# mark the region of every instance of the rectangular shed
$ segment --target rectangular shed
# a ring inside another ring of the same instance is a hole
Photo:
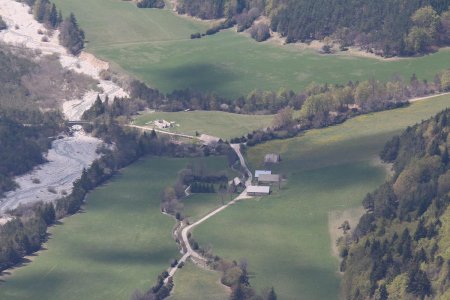
[[[255,178],[259,178],[259,176],[264,174],[267,175],[271,174],[272,172],[269,170],[256,170],[255,173]]]
[[[265,196],[270,194],[270,186],[249,186],[247,189],[247,195],[252,196]]]

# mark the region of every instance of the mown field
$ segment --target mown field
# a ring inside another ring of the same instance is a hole
[[[386,174],[385,167],[375,162],[377,155],[387,140],[408,126],[427,118],[450,106],[450,96],[445,96],[413,104],[407,108],[366,115],[348,121],[341,125],[308,132],[303,136],[283,141],[274,141],[249,149],[246,155],[253,169],[261,166],[264,154],[273,152],[282,154],[282,163],[273,170],[287,176],[287,182],[284,188],[265,198],[242,202],[231,207],[198,227],[194,233],[194,237],[200,244],[212,246],[214,253],[231,260],[247,259],[252,273],[251,281],[257,290],[274,286],[280,299],[338,299],[339,291],[338,260],[331,255],[331,244],[328,225],[328,211],[343,210],[360,205],[364,196],[384,181]]]
[[[247,94],[254,89],[267,90],[277,90],[282,87],[299,91],[312,81],[326,83],[345,83],[351,80],[361,80],[371,78],[387,80],[398,73],[408,79],[414,72],[420,78],[432,81],[438,70],[450,67],[450,50],[443,50],[438,53],[420,58],[404,59],[397,61],[383,61],[367,58],[343,56],[323,56],[309,50],[300,50],[293,46],[280,46],[269,43],[260,44],[243,35],[228,31],[198,40],[189,40],[190,33],[205,31],[209,25],[178,16],[169,10],[137,9],[132,2],[116,0],[93,0],[82,4],[77,0],[55,0],[56,5],[66,14],[74,11],[88,38],[87,50],[110,62],[165,92],[177,89],[189,88],[216,92],[226,96],[233,96]]]
[[[220,274],[216,272],[202,269],[199,268],[190,262],[189,262],[175,274],[174,281],[175,287],[172,294],[168,299],[173,300],[225,300],[229,299],[229,291],[227,287],[220,284]]]
[[[160,213],[160,195],[164,188],[175,182],[178,171],[190,163],[201,163],[211,170],[221,170],[226,168],[226,158],[190,159],[147,158],[125,169],[110,182],[89,194],[85,211],[63,220],[63,224],[50,228],[51,239],[43,246],[47,249],[38,253],[28,265],[13,270],[13,275],[2,279],[6,281],[0,284],[0,299],[53,299],[57,300],[94,299],[129,299],[135,288],[146,290],[155,284],[157,275],[168,268],[171,259],[179,257],[178,249],[171,235],[174,220]]]
[[[173,121],[180,126],[172,127],[169,131],[191,135],[195,135],[196,133],[205,134],[216,136],[226,140],[244,135],[254,130],[270,126],[273,119],[273,115],[247,115],[237,114],[215,111],[194,111],[190,112],[159,112],[149,113],[138,117],[134,122],[135,125],[146,126],[150,122],[162,119],[168,121]]]

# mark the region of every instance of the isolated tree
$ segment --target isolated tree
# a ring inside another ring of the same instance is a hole
[[[427,52],[432,42],[432,39],[430,35],[426,30],[426,29],[418,27],[413,27],[408,35],[406,39],[407,48],[410,52],[415,53],[423,53]]]
[[[345,220],[339,228],[340,229],[342,229],[345,235],[351,228],[350,224],[348,220]]]
[[[272,287],[270,291],[269,292],[268,297],[267,295],[267,300],[277,300],[277,296],[273,287]]]
[[[442,91],[450,91],[450,70],[445,70],[440,76],[440,84]]]
[[[7,25],[4,20],[3,20],[1,16],[0,17],[0,31],[6,29],[7,29]]]
[[[259,23],[253,25],[250,30],[250,34],[252,38],[259,42],[262,42],[270,38],[270,29],[268,25],[263,23]]]
[[[46,11],[47,11],[47,7],[49,4],[48,0],[36,0],[36,1],[33,7],[33,15],[35,19],[36,20],[41,23],[45,21]]]
[[[437,35],[437,30],[440,23],[439,15],[436,12],[431,6],[427,6],[417,10],[411,18],[411,20],[415,26],[411,30],[406,38],[406,42],[407,48],[410,52],[415,53],[424,53],[428,51],[430,46],[435,42]]]
[[[51,28],[56,28],[60,25],[59,24],[58,12],[57,12],[55,4],[52,4],[51,7],[49,14],[48,21],[47,21]]]
[[[421,8],[417,10],[411,18],[411,19],[415,26],[425,29],[429,34],[432,38],[436,33],[439,22],[440,21],[439,16],[435,10],[430,6],[426,6]]]

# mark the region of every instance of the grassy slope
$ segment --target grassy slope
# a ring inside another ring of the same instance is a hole
[[[112,0],[91,0],[88,5],[80,5],[78,0],[55,0],[56,5],[65,12],[74,11],[90,42],[87,49],[103,58],[116,63],[122,68],[154,86],[166,92],[175,89],[190,88],[219,92],[224,95],[234,96],[240,94],[246,94],[253,89],[276,90],[281,87],[299,90],[312,81],[332,83],[343,83],[349,80],[360,80],[373,77],[386,80],[398,73],[408,78],[415,72],[421,78],[432,80],[437,71],[450,66],[450,50],[443,50],[438,53],[421,58],[407,59],[389,62],[365,58],[354,58],[346,56],[321,56],[310,51],[299,50],[294,46],[279,46],[271,44],[260,44],[243,35],[228,31],[209,37],[198,40],[189,40],[190,33],[206,30],[206,26],[198,22],[178,17],[168,10],[137,9],[131,2]]]
[[[184,267],[176,273],[174,280],[175,288],[171,297],[167,298],[170,300],[225,300],[229,299],[229,293],[226,287],[220,284],[220,274],[216,272],[201,269],[189,262]]]
[[[211,245],[216,254],[231,259],[247,258],[254,275],[252,281],[257,290],[274,285],[280,299],[338,299],[339,279],[336,273],[338,262],[331,255],[327,223],[327,213],[332,210],[349,208],[360,204],[365,194],[381,184],[385,177],[384,167],[373,165],[375,156],[390,137],[407,126],[427,118],[450,105],[450,97],[446,96],[415,104],[408,108],[379,113],[360,117],[349,121],[341,125],[321,130],[313,130],[300,137],[283,141],[275,141],[249,149],[247,156],[252,167],[259,167],[265,154],[271,152],[280,152],[284,161],[275,169],[288,176],[288,183],[284,189],[270,197],[240,203],[230,208],[199,226],[194,233],[196,239],[202,244]]]
[[[273,116],[268,115],[244,115],[213,111],[212,112],[200,111],[194,111],[192,112],[180,112],[170,113],[158,112],[146,114],[137,118],[134,124],[144,126],[148,122],[154,121],[159,119],[163,119],[167,121],[174,121],[181,126],[179,127],[175,127],[171,129],[171,131],[194,135],[196,131],[207,134],[220,137],[224,139],[228,139],[244,135],[254,130],[265,127],[270,126]]]
[[[178,171],[195,160],[184,159],[150,158],[141,161],[126,169],[105,186],[99,188],[89,195],[85,212],[65,219],[64,225],[51,228],[51,240],[44,245],[48,250],[40,252],[28,266],[15,270],[12,277],[7,277],[5,283],[0,286],[0,299],[128,299],[136,288],[147,289],[155,283],[156,276],[168,267],[170,260],[179,256],[177,247],[171,236],[171,230],[174,224],[173,220],[161,214],[159,208],[159,197],[162,190],[167,186],[174,183]],[[207,158],[203,163],[211,169],[218,170],[226,167],[226,160],[222,158]]]

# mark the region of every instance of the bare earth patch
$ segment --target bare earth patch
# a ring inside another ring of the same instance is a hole
[[[352,233],[351,232],[357,225],[361,216],[366,212],[362,206],[360,207],[352,208],[345,210],[337,210],[329,212],[328,216],[329,232],[331,240],[331,249],[332,253],[336,258],[340,259],[339,255],[339,251],[336,242],[339,237],[343,236],[343,231],[339,227],[347,220],[350,224],[351,230],[348,232]]]

